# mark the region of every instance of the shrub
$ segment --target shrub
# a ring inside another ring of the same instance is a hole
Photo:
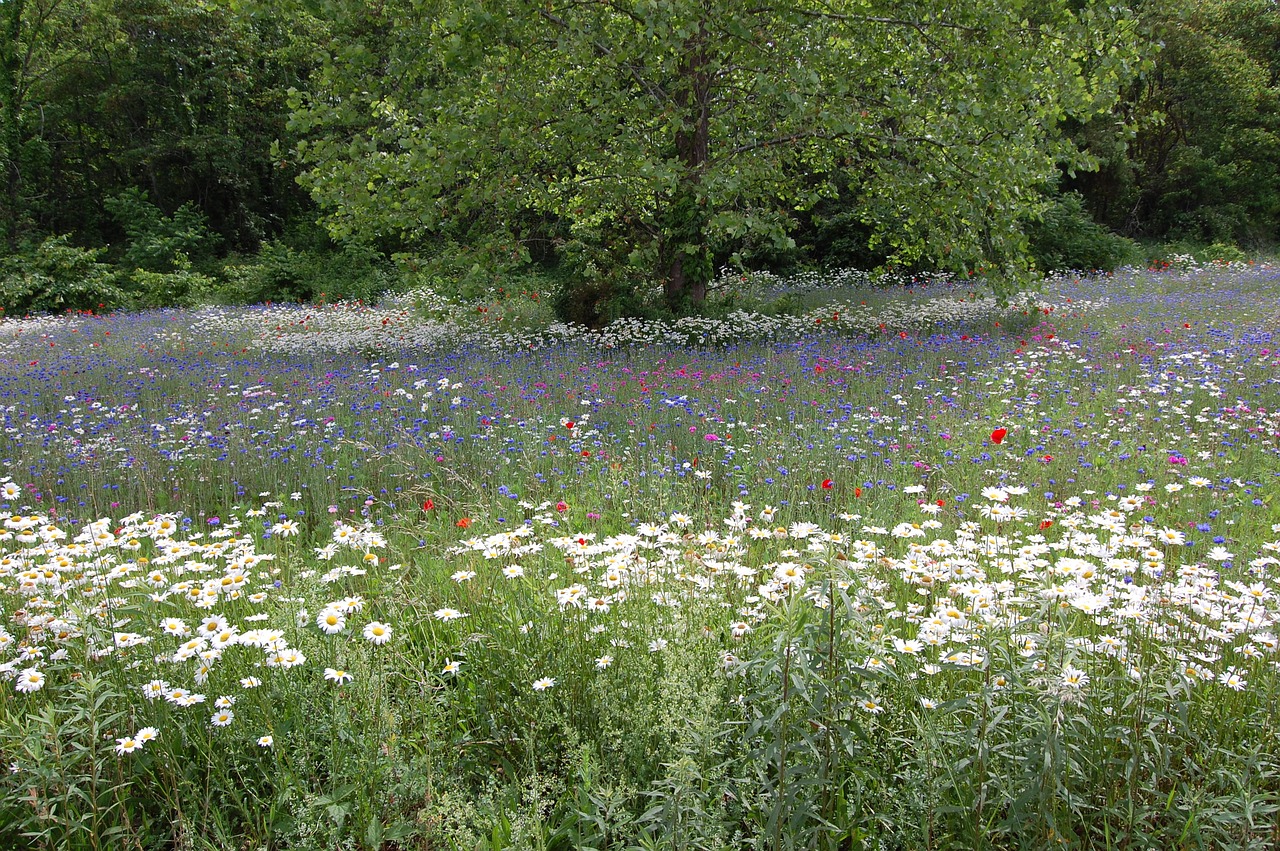
[[[1233,244],[1219,242],[1208,245],[1186,240],[1153,244],[1146,248],[1146,265],[1150,267],[1173,266],[1184,267],[1213,263],[1245,262],[1250,256],[1240,248]]]
[[[556,295],[554,302],[554,310],[557,317],[563,321],[593,328],[603,327],[611,319],[609,304],[617,295],[608,283],[600,281],[581,281],[571,284],[566,284]]]
[[[206,216],[189,202],[178,208],[172,216],[167,216],[137,188],[131,188],[104,201],[106,207],[127,235],[128,243],[122,258],[122,265],[130,268],[158,272],[179,272],[192,263],[205,264],[211,260],[220,238],[210,228]]]
[[[361,246],[346,246],[339,250],[319,250],[297,249],[278,241],[268,241],[256,256],[227,264],[222,271],[221,280],[210,294],[210,300],[231,304],[249,304],[266,302],[363,300],[373,301],[395,286],[397,277],[391,264],[375,250]]]
[[[161,272],[139,269],[127,273],[128,307],[138,309],[179,306],[189,306],[216,287],[216,280],[191,268],[185,257],[180,257],[181,265],[173,271]]]
[[[84,249],[71,245],[66,234],[47,238],[37,246],[27,248],[0,261],[0,309],[11,316],[31,313],[107,309],[122,305],[126,295],[120,286],[120,275],[114,267],[98,261],[104,249]]]
[[[220,237],[210,229],[206,216],[190,203],[184,204],[168,217],[138,189],[131,188],[103,202],[108,210],[127,234],[127,244],[120,259],[122,285],[127,293],[127,306],[139,309],[188,305],[194,297],[210,289],[214,281],[192,266],[209,267]]]
[[[1139,260],[1139,251],[1135,243],[1110,231],[1094,222],[1085,209],[1080,194],[1068,193],[1057,197],[1039,222],[1033,222],[1027,228],[1031,254],[1038,268],[1044,271],[1076,270],[1081,271],[1110,270]]]

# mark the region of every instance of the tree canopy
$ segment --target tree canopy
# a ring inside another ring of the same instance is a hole
[[[122,229],[110,213],[108,199],[128,190],[138,190],[167,213],[189,203],[202,211],[230,249],[249,250],[307,201],[290,172],[280,169],[268,153],[285,134],[286,90],[306,78],[310,36],[318,35],[316,21],[300,10],[273,3],[287,18],[273,17],[255,0],[216,3],[199,0],[20,0],[3,4],[4,25],[0,29],[0,148],[7,172],[6,191],[0,201],[0,220],[11,243],[33,233],[75,233],[81,242],[101,244],[119,239]]]
[[[1025,252],[1020,222],[1035,214],[1057,166],[1085,166],[1088,160],[1058,130],[1065,117],[1084,119],[1109,109],[1139,61],[1134,21],[1113,8],[1066,2],[972,2],[860,0],[742,3],[737,0],[418,0],[384,4],[377,15],[361,8],[358,38],[336,45],[308,92],[298,94],[293,127],[306,168],[302,176],[337,236],[485,242],[490,258],[522,259],[531,236],[558,233],[557,247],[589,275],[658,278],[671,305],[701,300],[716,249],[753,234],[785,242],[794,214],[844,189],[856,192],[863,221],[894,263],[927,259],[959,269],[990,261],[1016,265]]]
[[[796,0],[380,0],[14,0],[0,4],[0,253],[25,284],[0,292],[4,311],[118,304],[369,295],[430,268],[480,286],[502,270],[545,273],[563,317],[591,322],[630,312],[695,307],[714,268],[730,263],[782,272],[798,264],[994,272],[991,281],[1016,280],[1024,269],[1112,267],[1164,251],[1154,241],[1272,251],[1280,239],[1280,15],[1274,0]],[[117,289],[72,286],[72,271],[93,263],[120,273]],[[43,285],[26,272],[51,267],[66,286]]]
[[[1085,195],[1099,220],[1126,235],[1254,245],[1273,243],[1280,228],[1280,7],[1272,0],[1148,0],[1138,8],[1146,42],[1161,47],[1152,72],[1130,82],[1112,113],[1094,120],[1074,134],[1084,149],[1096,154],[1103,167],[1070,182]]]

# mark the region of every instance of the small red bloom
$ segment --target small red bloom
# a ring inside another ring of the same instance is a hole
[[[855,498],[860,498],[862,495],[862,487],[855,487],[854,494]]]
[[[830,479],[826,479],[822,481],[821,486],[824,489],[831,489],[833,486],[833,481]]]
[[[434,501],[429,498],[425,500],[422,506],[424,511],[429,511],[434,509],[435,507]]]
[[[567,421],[565,424],[566,429],[572,430],[575,426],[575,422],[571,421]]]
[[[990,438],[993,443],[999,445],[1004,440],[1008,433],[1006,428],[1001,427],[996,429],[991,433]]]
[[[946,502],[945,500],[940,498],[936,500],[936,504],[940,507],[945,507]]]
[[[562,501],[558,501],[555,507],[558,512],[563,512],[567,511],[569,506],[566,502]]]
[[[463,517],[456,522],[456,526],[459,528],[466,529],[472,524],[472,520],[468,517]]]
[[[1049,520],[1044,520],[1040,522],[1039,527],[1040,530],[1046,530],[1053,525],[1053,521]]]

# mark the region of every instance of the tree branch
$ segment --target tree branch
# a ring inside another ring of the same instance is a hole
[[[828,141],[849,141],[854,137],[854,133],[828,133],[820,131],[802,131],[796,133],[735,147],[716,159],[735,156],[757,150],[771,147],[786,146],[809,139]],[[929,145],[938,149],[951,166],[972,179],[977,180],[977,175],[954,160],[949,154],[951,147],[935,139],[919,136],[906,136],[896,134],[887,136],[867,136],[882,142],[917,144]]]
[[[670,99],[668,94],[658,85],[640,75],[634,65],[619,62],[619,66],[625,69],[635,82],[659,103],[667,103]],[[565,32],[573,32],[573,28],[562,18],[544,9],[538,9],[538,15]],[[598,40],[592,38],[590,42],[600,56],[616,59],[614,52],[607,46]]]

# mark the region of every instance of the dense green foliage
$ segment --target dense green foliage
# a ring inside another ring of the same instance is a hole
[[[468,291],[514,272],[546,274],[562,292],[560,315],[586,322],[697,306],[716,270],[726,265],[775,270],[840,266],[999,271],[996,281],[1052,268],[1108,268],[1144,257],[1127,239],[1271,250],[1280,220],[1280,14],[1269,0],[1137,0],[1128,4],[869,0],[752,6],[709,0],[556,3],[393,0],[384,3],[227,0],[12,0],[0,13],[0,247],[9,257],[0,308],[7,312],[190,303],[364,297],[432,275]],[[54,237],[111,268],[71,285],[47,274]]]
[[[1191,849],[1274,851],[1280,824],[1280,411],[1280,353],[1273,346],[1280,266],[1188,263],[1048,279],[1038,297],[1015,308],[937,281],[889,292],[846,274],[755,281],[801,298],[844,291],[792,324],[758,314],[622,323],[605,337],[577,327],[556,339],[516,331],[528,302],[426,319],[400,305],[224,307],[6,320],[1,338],[0,555],[0,848],[40,851],[588,851],[975,851]]]
[[[1028,225],[1030,249],[1037,266],[1042,269],[1111,269],[1140,259],[1137,245],[1094,222],[1086,213],[1082,197],[1075,193],[1066,193],[1054,198],[1039,220]]]
[[[1077,174],[1070,183],[1085,195],[1099,223],[1128,236],[1242,244],[1249,247],[1274,246],[1280,226],[1280,10],[1271,0],[1148,0],[1139,6],[1146,37],[1162,46],[1154,70],[1134,80],[1114,114],[1083,127],[1075,136],[1102,163],[1098,172]]]
[[[139,192],[170,214],[188,203],[203,213],[230,248],[250,249],[302,209],[306,201],[294,183],[294,173],[281,168],[270,152],[284,133],[286,89],[305,78],[310,61],[306,46],[313,29],[311,19],[297,9],[282,17],[252,3],[205,3],[192,0],[42,0],[29,10],[20,38],[3,45],[6,53],[18,52],[23,61],[14,101],[17,144],[7,154],[12,187],[3,212],[11,240],[33,232],[74,233],[83,242],[114,243],[125,232],[107,201],[125,191]]]
[[[796,215],[845,189],[858,198],[858,220],[893,262],[966,270],[985,264],[1016,269],[1027,252],[1019,222],[1044,206],[1035,187],[1053,178],[1056,164],[1082,167],[1088,163],[1055,128],[1065,116],[1083,120],[1112,106],[1118,83],[1131,75],[1137,64],[1133,21],[1090,6],[1075,14],[1064,3],[1016,4],[801,3],[747,8],[736,2],[453,3],[386,3],[363,39],[336,53],[298,102],[293,127],[303,135],[304,181],[327,212],[330,230],[340,237],[476,240],[507,265],[527,259],[526,242],[548,229],[564,234],[560,253],[596,291],[633,291],[638,280],[658,280],[669,309],[703,301],[715,258],[752,236],[788,246]]]

